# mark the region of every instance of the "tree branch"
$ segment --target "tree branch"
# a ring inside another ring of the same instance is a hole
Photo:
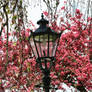
[[[2,35],[2,31],[5,26],[8,25],[8,16],[6,10],[7,9],[5,9],[8,4],[8,2],[2,6],[3,8],[3,10],[5,14],[6,18],[6,22],[4,23],[3,24],[1,28],[0,35],[1,36]]]

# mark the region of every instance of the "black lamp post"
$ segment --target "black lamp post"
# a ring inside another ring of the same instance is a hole
[[[41,68],[43,75],[44,73],[43,82],[44,87],[43,85],[43,87],[45,91],[45,92],[49,92],[51,79],[50,76],[50,72],[51,68],[53,65],[55,59],[55,55],[57,47],[61,34],[62,33],[57,33],[51,29],[46,25],[49,23],[46,19],[45,21],[44,17],[42,13],[42,19],[37,22],[38,25],[40,25],[38,29],[37,29],[33,32],[31,34],[29,38],[30,44],[31,44],[32,50],[36,58],[36,62],[39,64],[40,70]]]

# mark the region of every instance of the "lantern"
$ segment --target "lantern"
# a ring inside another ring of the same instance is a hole
[[[51,67],[52,67],[55,60],[53,59],[55,59],[55,55],[58,44],[61,34],[62,33],[58,33],[53,30],[48,26],[49,23],[46,19],[45,21],[44,17],[42,13],[42,19],[37,22],[38,25],[40,25],[38,29],[37,29],[33,32],[31,34],[29,38],[29,39],[34,56],[35,54],[37,64],[39,64],[39,66],[42,71],[44,75],[43,80],[43,86],[44,84],[43,88],[45,89],[45,92],[49,92],[51,79],[50,77],[50,73]]]

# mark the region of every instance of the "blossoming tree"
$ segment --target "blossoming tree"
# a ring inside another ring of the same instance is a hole
[[[54,21],[50,21],[50,27],[54,30],[58,32],[61,31],[63,31],[63,33],[60,39],[59,45],[57,49],[56,55],[56,59],[54,64],[52,68],[50,76],[51,76],[51,84],[53,88],[57,86],[58,89],[60,89],[64,90],[61,84],[61,83],[65,83],[66,84],[70,87],[71,86],[75,87],[77,89],[82,92],[87,92],[87,91],[92,89],[92,63],[90,62],[91,56],[90,58],[92,49],[90,49],[92,45],[90,44],[92,35],[92,17],[87,17],[87,18],[86,22],[83,18],[83,15],[78,8],[77,10],[76,8],[75,15],[74,17],[70,12],[66,13],[66,8],[65,6],[60,9],[58,14],[55,13],[54,17]],[[18,22],[18,28],[11,32],[7,31],[8,25],[5,25],[5,27],[3,27],[1,36],[0,37],[0,83],[1,87],[8,88],[9,88],[14,92],[16,92],[16,90],[20,90],[22,92],[31,92],[35,90],[33,89],[39,90],[39,88],[37,88],[34,86],[39,84],[42,85],[42,76],[43,76],[39,68],[36,63],[35,58],[36,57],[32,57],[32,54],[31,47],[28,41],[28,38],[30,34],[31,33],[29,28],[27,29],[26,30],[23,26],[23,22],[20,17],[19,19]],[[52,18],[52,16],[47,12],[43,12],[48,18]],[[64,16],[60,16],[62,12],[66,14]],[[34,25],[31,22],[30,24],[33,29]],[[17,16],[13,18],[15,20]],[[59,20],[59,24],[58,22],[57,20]],[[9,36],[10,38],[10,39],[8,38]],[[7,18],[7,13],[6,16]]]

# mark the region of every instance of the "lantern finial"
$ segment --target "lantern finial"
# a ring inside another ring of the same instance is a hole
[[[42,19],[44,18],[43,12],[41,15]]]
[[[44,19],[44,16],[42,12],[41,16],[41,20],[40,20],[36,23],[40,25],[44,24],[45,24],[45,25],[49,23],[49,21]]]

